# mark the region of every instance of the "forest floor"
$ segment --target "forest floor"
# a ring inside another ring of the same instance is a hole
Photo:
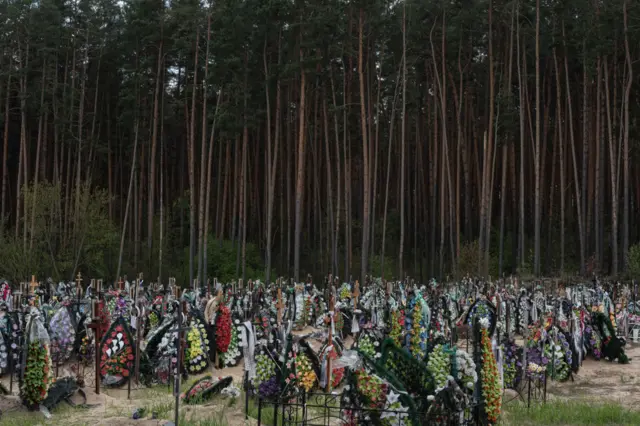
[[[628,365],[587,359],[572,380],[561,383],[549,382],[546,404],[532,403],[530,408],[513,392],[505,393],[502,425],[640,425],[640,345],[629,343],[626,351],[631,361]],[[48,425],[82,426],[86,425],[105,426],[123,425],[148,426],[164,425],[174,418],[174,398],[169,388],[162,387],[131,389],[131,399],[127,399],[127,389],[102,389],[99,396],[89,386],[85,387],[89,408],[73,408],[65,403],[53,410],[51,419],[45,419],[40,412],[29,412],[18,402],[17,387],[14,383],[14,396],[0,397],[0,408],[3,412],[0,425],[15,426]],[[191,406],[180,405],[180,426],[227,426],[256,425],[257,407],[252,402],[249,406],[249,420],[245,419],[244,399],[242,395],[238,398],[218,397],[203,405]],[[241,388],[243,369],[241,365],[216,371],[215,375],[233,377],[235,385]],[[140,420],[132,420],[133,410],[144,408],[148,417]],[[200,377],[192,377],[182,386],[183,390]],[[157,419],[150,419],[154,411]],[[82,403],[81,398],[76,398],[77,403]],[[523,396],[526,401],[526,390]]]

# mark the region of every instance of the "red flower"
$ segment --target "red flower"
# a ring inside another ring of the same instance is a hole
[[[133,360],[134,358],[135,357],[131,354],[130,353],[127,357],[128,360]]]
[[[118,325],[115,330],[118,332],[122,332],[123,331],[123,327],[120,325]]]

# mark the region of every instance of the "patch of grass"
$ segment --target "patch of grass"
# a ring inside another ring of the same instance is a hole
[[[54,424],[61,424],[60,422],[68,423],[70,418],[73,414],[89,410],[85,408],[73,407],[63,402],[51,411],[52,416],[51,419],[46,419],[40,411],[27,412],[29,411],[12,411],[4,413],[0,419],[0,426],[30,426]]]
[[[210,418],[201,420],[191,420],[183,413],[180,415],[179,424],[183,426],[227,426],[228,424],[225,417],[223,411],[215,417]]]
[[[533,405],[528,409],[526,404],[520,403],[507,404],[504,409],[502,425],[561,425],[566,426],[573,425],[577,426],[590,425],[596,426],[601,425],[640,425],[640,412],[627,409],[619,404],[613,403],[598,404],[585,401],[573,401],[569,402],[557,401],[549,401],[544,405]]]

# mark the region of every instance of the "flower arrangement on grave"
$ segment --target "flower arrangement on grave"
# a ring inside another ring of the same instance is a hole
[[[187,348],[185,354],[185,364],[190,374],[198,374],[205,370],[208,365],[208,359],[207,350],[209,343],[204,325],[196,319],[191,322],[191,326],[187,335]]]
[[[237,326],[233,326],[231,332],[231,340],[227,350],[227,352],[223,353],[221,356],[222,361],[225,366],[231,366],[236,365],[237,361],[241,354],[238,342],[238,331]],[[235,321],[239,323],[239,319]]]
[[[2,333],[0,331],[0,376],[7,371],[9,356],[9,347],[6,343]]]
[[[381,423],[385,426],[408,426],[412,424],[408,418],[409,414],[409,408],[403,405],[400,399],[400,394],[395,392],[390,387],[386,395],[386,396],[382,414],[380,416]]]
[[[258,387],[258,391],[259,395],[266,398],[275,396],[280,393],[280,384],[275,376],[261,383]]]
[[[474,387],[478,379],[476,369],[476,365],[471,356],[465,351],[457,348],[455,358],[456,358],[457,380],[462,389],[464,389],[468,392],[473,392]]]
[[[59,363],[66,362],[70,357],[73,351],[73,347],[75,340],[76,333],[71,320],[68,309],[64,305],[55,313],[51,319],[49,326],[51,342],[50,347],[51,355],[54,362]]]
[[[154,358],[156,362],[154,363],[153,376],[158,383],[163,384],[169,383],[168,382],[173,370],[175,372],[177,365],[177,332],[165,332],[160,339],[160,341],[157,345]]]
[[[568,377],[570,372],[570,368],[564,360],[565,355],[560,344],[557,344],[552,340],[544,345],[543,353],[544,357],[550,361],[547,365],[547,374],[553,379],[560,381],[566,380]]]
[[[320,359],[322,359],[322,363],[326,366],[326,360],[329,359],[331,360],[331,388],[334,389],[339,386],[344,378],[345,374],[345,367],[341,366],[336,363],[340,355],[335,342],[334,343],[329,351],[327,351],[327,345],[322,349]]]
[[[404,310],[396,309],[391,312],[391,328],[389,332],[389,338],[391,338],[396,346],[401,347],[402,345],[403,334],[403,330],[405,326],[405,319]]]
[[[296,309],[300,310],[297,312],[296,325],[299,328],[304,328],[309,322],[312,315],[312,305],[311,300],[308,294],[303,294],[302,292],[297,294],[296,299]]]
[[[377,351],[375,346],[379,346],[378,342],[373,340],[368,334],[363,334],[354,345],[356,347],[363,353],[368,356],[372,358],[376,358]]]
[[[13,360],[13,368],[20,368],[23,366],[21,365],[22,347],[18,344],[21,340],[22,333],[18,324],[17,321],[10,321],[10,326],[11,330],[10,337],[11,356]]]
[[[369,408],[375,408],[379,409],[383,407],[386,402],[386,397],[388,389],[388,384],[383,381],[379,376],[367,372],[362,368],[354,372],[355,377],[356,389],[364,398]]]
[[[216,317],[216,327],[215,331],[216,337],[216,350],[220,353],[227,352],[229,345],[231,341],[231,333],[232,323],[230,310],[226,305],[220,306],[218,315]]]
[[[597,331],[593,329],[590,325],[585,325],[585,341],[587,348],[591,353],[596,360],[600,360],[602,356],[602,341]]]
[[[510,389],[515,389],[520,382],[522,374],[522,358],[520,355],[521,350],[519,349],[514,340],[510,340],[503,344],[504,361],[503,364],[503,375],[504,387]]]
[[[152,310],[148,316],[148,318],[149,330],[153,330],[157,328],[160,324],[160,315],[154,310]]]
[[[543,327],[539,327],[535,325],[531,325],[533,326],[529,326],[529,338],[527,339],[526,346],[530,348],[533,347],[538,346],[540,342],[545,341],[547,337],[547,330]]]
[[[79,349],[79,353],[84,360],[89,360],[91,356],[93,353],[93,339],[91,338],[86,334],[82,337],[81,343]]]
[[[529,325],[528,322],[528,311],[529,307],[528,302],[528,298],[523,293],[518,299],[518,308],[517,312],[518,330],[526,330]]]
[[[445,351],[445,347],[441,344],[437,344],[429,355],[427,363],[427,368],[433,377],[435,382],[436,392],[444,388],[451,370],[451,361],[450,354]]]
[[[339,291],[339,299],[344,300],[351,299],[352,294],[351,289],[351,287],[349,283],[343,283],[340,288]]]
[[[285,380],[285,383],[289,384],[293,382],[308,393],[313,388],[317,380],[317,377],[312,367],[309,358],[304,353],[298,352],[294,357],[294,364],[295,376],[292,372]]]
[[[547,367],[549,360],[542,352],[539,346],[527,348],[527,368],[526,372],[527,376],[534,380],[539,381],[545,379],[546,375]]]
[[[424,322],[422,308],[421,304],[414,300],[412,310],[411,308],[412,314],[410,321],[406,321],[409,327],[408,331],[410,335],[410,351],[412,355],[418,359],[422,360],[426,354],[427,332]]]
[[[276,379],[276,364],[268,354],[262,353],[257,355],[255,359],[256,365],[256,375],[252,381],[254,387],[259,388],[261,384],[268,381],[272,379]]]
[[[24,375],[21,391],[21,398],[28,407],[34,408],[42,402],[47,396],[49,387],[53,381],[52,374],[52,365],[49,346],[38,340],[29,342]]]
[[[121,316],[112,325],[103,338],[101,344],[101,353],[100,372],[101,378],[105,381],[107,385],[118,386],[124,383],[130,377],[134,359],[133,343],[133,339],[126,323]]]
[[[124,296],[120,294],[112,295],[107,301],[106,307],[109,315],[113,321],[119,317],[123,317],[128,320],[130,316],[131,312],[131,308],[130,303]]]
[[[493,353],[491,340],[487,328],[481,327],[481,334],[482,366],[481,372],[482,380],[482,393],[485,403],[485,411],[488,421],[492,424],[496,424],[501,413],[502,396],[500,380],[496,360]]]
[[[336,333],[342,333],[343,330],[345,325],[344,320],[344,316],[340,310],[340,309],[336,308],[334,314],[334,325]]]
[[[202,403],[210,399],[232,383],[232,377],[230,376],[224,378],[220,377],[213,379],[212,376],[205,376],[197,381],[185,392],[180,395],[182,401],[187,404],[195,404]]]

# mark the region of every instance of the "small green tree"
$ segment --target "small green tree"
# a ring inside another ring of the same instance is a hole
[[[83,274],[105,276],[113,272],[113,264],[117,257],[118,232],[108,218],[108,197],[105,191],[91,188],[87,185],[83,185],[78,195],[72,194],[71,206],[75,204],[75,199],[79,196],[79,212],[70,221],[69,232],[65,235],[62,225],[64,196],[60,184],[39,183],[37,189],[32,185],[23,186],[22,192],[26,206],[36,206],[33,210],[33,228],[29,227],[28,243],[26,248],[21,240],[4,235],[0,249],[0,255],[4,259],[0,267],[0,274],[14,280],[19,280],[34,274],[41,276],[50,276],[55,279],[72,279],[78,270],[82,270]]]

